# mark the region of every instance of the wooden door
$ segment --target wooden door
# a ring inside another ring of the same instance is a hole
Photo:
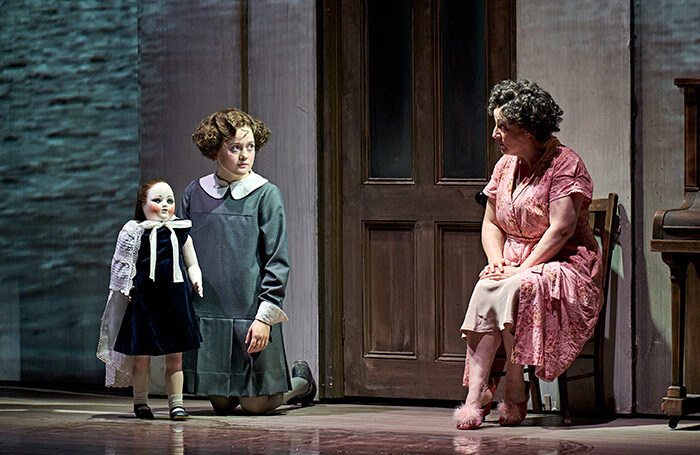
[[[484,186],[498,154],[488,138],[491,125],[485,117],[486,94],[493,82],[509,76],[512,45],[509,24],[497,31],[496,8],[507,19],[512,11],[511,2],[464,2],[460,0],[374,0],[366,1],[348,0],[340,4],[340,137],[342,176],[342,265],[344,396],[444,399],[462,399],[465,391],[461,386],[465,349],[459,330],[478,272],[486,262],[480,243],[480,225],[484,211],[473,198]],[[490,69],[496,65],[494,54],[506,63],[500,75]],[[498,52],[488,50],[488,43],[506,43]]]

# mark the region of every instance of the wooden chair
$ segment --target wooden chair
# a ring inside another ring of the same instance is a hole
[[[610,277],[610,269],[613,250],[614,246],[613,242],[618,225],[619,218],[617,214],[618,197],[617,193],[609,193],[607,198],[593,200],[589,208],[589,221],[594,235],[600,238],[601,244],[603,283],[602,291],[603,295],[603,303],[593,336],[585,344],[593,344],[592,353],[580,353],[576,360],[587,359],[593,361],[593,371],[572,376],[568,376],[566,371],[558,377],[560,407],[564,425],[570,425],[571,421],[569,413],[568,392],[568,383],[577,380],[594,377],[596,412],[602,413],[604,408],[604,377],[603,372],[604,358],[605,315],[607,304],[607,294]],[[543,410],[539,385],[539,381],[535,375],[535,367],[530,365],[525,367],[530,384],[533,412],[539,413]],[[491,375],[491,381],[500,376],[504,375],[502,369],[505,363],[505,353],[501,347],[494,362]],[[476,201],[485,206],[488,197],[479,192],[476,196]]]
[[[593,336],[589,340],[586,344],[593,344],[592,353],[580,353],[576,360],[587,359],[593,361],[593,370],[585,373],[569,376],[566,371],[558,377],[559,397],[561,411],[564,425],[570,425],[571,421],[569,413],[568,392],[568,382],[594,377],[595,407],[597,413],[602,413],[605,405],[604,382],[604,345],[607,298],[610,276],[611,259],[614,246],[613,242],[618,225],[619,219],[617,212],[618,198],[617,193],[610,193],[607,198],[593,200],[589,208],[589,220],[595,236],[600,237],[601,245],[603,283],[602,287],[603,303]]]

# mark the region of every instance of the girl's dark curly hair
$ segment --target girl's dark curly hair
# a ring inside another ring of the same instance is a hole
[[[492,115],[496,108],[501,108],[500,115],[506,122],[517,124],[534,135],[536,140],[542,143],[547,141],[553,133],[559,131],[558,124],[562,121],[563,110],[559,107],[550,94],[535,83],[528,80],[520,79],[518,80],[504,80],[493,87],[490,94],[487,109],[488,114]]]
[[[260,150],[269,140],[271,134],[269,129],[260,121],[253,118],[248,114],[237,109],[232,108],[218,111],[204,118],[197,126],[192,136],[192,140],[206,158],[214,160],[219,152],[222,143],[236,136],[237,129],[248,126],[252,130],[254,137],[256,150]]]
[[[143,184],[138,190],[135,208],[134,219],[137,221],[145,221],[146,217],[144,213],[143,208],[147,201],[148,193],[152,187],[159,183],[168,183],[164,180],[152,180]]]

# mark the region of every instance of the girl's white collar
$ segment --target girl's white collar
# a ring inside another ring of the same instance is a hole
[[[224,198],[227,190],[231,188],[231,196],[235,201],[243,198],[266,183],[267,179],[251,171],[247,177],[241,180],[229,183],[217,177],[215,173],[207,175],[199,179],[200,185],[205,192],[212,197],[218,199]]]

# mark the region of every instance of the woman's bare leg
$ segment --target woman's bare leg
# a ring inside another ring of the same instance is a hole
[[[523,375],[524,373],[524,366],[519,364],[515,364],[511,362],[511,357],[514,344],[513,326],[510,324],[506,324],[506,328],[501,332],[504,345],[506,351],[507,361],[505,381],[504,392],[504,400],[513,403],[522,403],[526,398],[525,384]]]
[[[467,336],[469,371],[469,384],[468,393],[465,404],[469,406],[478,407],[484,407],[492,397],[490,393],[484,394],[487,389],[489,376],[493,360],[501,342],[501,333],[497,331],[483,333],[475,332],[468,332]]]
[[[469,331],[467,335],[468,373],[468,394],[465,403],[454,411],[454,415],[458,429],[471,430],[478,428],[482,423],[486,413],[485,407],[489,405],[493,399],[492,394],[488,387],[488,383],[491,367],[496,353],[501,341],[501,335],[499,331],[481,333]]]

